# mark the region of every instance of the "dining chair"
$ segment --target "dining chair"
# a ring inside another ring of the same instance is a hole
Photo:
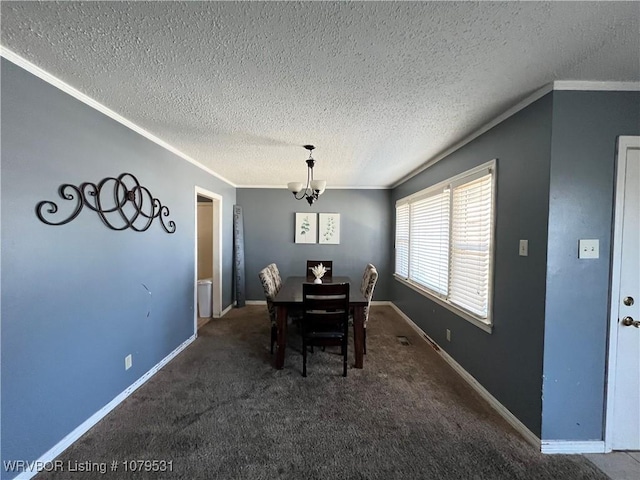
[[[278,268],[276,264],[275,263],[271,263],[266,267],[270,270],[275,283],[276,289],[276,293],[279,291],[282,285],[282,279]]]
[[[343,359],[343,377],[347,376],[348,327],[349,321],[349,283],[323,284],[303,283],[303,318],[302,323],[303,377],[307,377],[307,346],[340,346]]]
[[[364,310],[364,328],[363,349],[363,353],[366,354],[366,339],[367,325],[369,317],[369,311],[374,289],[378,278],[378,273],[376,267],[372,264],[368,264],[363,275],[360,289],[362,294],[367,300],[367,304]]]
[[[333,262],[330,260],[307,260],[306,265],[306,277],[308,281],[314,281],[315,277],[312,272],[312,268],[322,263],[326,270],[326,272],[322,278],[329,280],[331,280],[333,271],[332,264]]]
[[[267,308],[271,323],[271,337],[270,348],[271,354],[273,354],[274,344],[277,338],[276,309],[272,302],[273,299],[278,291],[272,270],[268,266],[261,270],[258,275],[262,284],[267,304]]]

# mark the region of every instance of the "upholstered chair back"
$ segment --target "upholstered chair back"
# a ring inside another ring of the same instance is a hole
[[[368,264],[364,272],[361,284],[361,291],[363,295],[367,298],[368,302],[367,306],[365,308],[365,329],[367,324],[369,316],[369,310],[374,290],[378,277],[378,273],[376,268],[373,264]]]

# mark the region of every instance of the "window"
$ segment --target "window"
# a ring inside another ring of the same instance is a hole
[[[396,204],[395,277],[417,290],[427,294],[465,318],[481,326],[491,326],[491,302],[492,286],[494,205],[496,166],[495,160],[439,184],[400,200]]]

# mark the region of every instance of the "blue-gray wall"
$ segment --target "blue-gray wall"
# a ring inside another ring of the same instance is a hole
[[[544,440],[603,440],[610,270],[616,142],[618,135],[640,135],[640,92],[581,92],[557,91],[547,95],[394,190],[394,201],[493,158],[498,158],[497,215],[494,291],[494,331],[488,334],[398,282],[393,283],[392,300],[535,434]],[[600,258],[596,260],[578,260],[577,243],[582,238],[600,239]],[[529,239],[529,257],[518,257],[518,239]],[[446,342],[445,331],[452,330],[452,343]]]
[[[501,123],[428,169],[394,189],[393,202],[497,157],[497,192],[493,316],[493,332],[489,334],[424,296],[396,281],[392,281],[392,300],[402,310],[534,433],[541,435],[541,396],[542,382],[546,257],[551,136],[552,97],[550,93]],[[519,257],[519,239],[529,239],[529,257]],[[446,341],[446,329],[451,330],[451,342]]]
[[[305,201],[296,201],[290,192],[283,189],[237,189],[237,203],[242,206],[244,215],[246,286],[248,300],[264,300],[264,293],[257,273],[269,263],[276,262],[282,276],[305,275],[306,260],[333,260],[334,275],[346,275],[359,283],[367,263],[373,263],[378,268],[380,275],[374,294],[374,301],[389,300],[389,290],[391,279],[390,253],[393,237],[390,190],[327,190],[312,207]],[[335,245],[319,244],[294,244],[295,212],[341,213],[340,224],[341,233],[340,244]]]
[[[553,127],[551,157],[551,171],[544,366],[542,439],[603,440],[606,355],[608,317],[614,186],[615,154],[617,135],[640,135],[640,92],[566,92],[553,93]],[[600,239],[600,258],[596,260],[578,259],[578,241],[582,238]]]
[[[36,460],[194,334],[195,186],[200,186],[223,196],[223,307],[231,304],[231,269],[232,207],[235,202],[235,189],[4,59],[1,65],[1,247],[1,319],[2,407],[1,416],[2,460]],[[58,187],[64,183],[96,182],[126,172],[133,173],[168,209],[178,228],[173,236],[164,232],[156,221],[147,232],[113,231],[104,226],[95,213],[85,208],[75,220],[65,226],[47,226],[37,219],[34,206],[43,199],[57,201],[63,217],[69,209],[58,197]],[[133,354],[133,368],[124,371],[124,357]],[[2,479],[16,476],[3,470]]]

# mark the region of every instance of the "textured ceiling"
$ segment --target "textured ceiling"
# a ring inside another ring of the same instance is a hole
[[[307,151],[300,146],[309,143],[315,144],[316,178],[326,178],[329,186],[389,186],[544,85],[556,80],[640,81],[640,2],[362,2],[43,2],[2,2],[1,35],[2,45],[143,128],[238,186],[284,186],[288,181],[305,180]]]

